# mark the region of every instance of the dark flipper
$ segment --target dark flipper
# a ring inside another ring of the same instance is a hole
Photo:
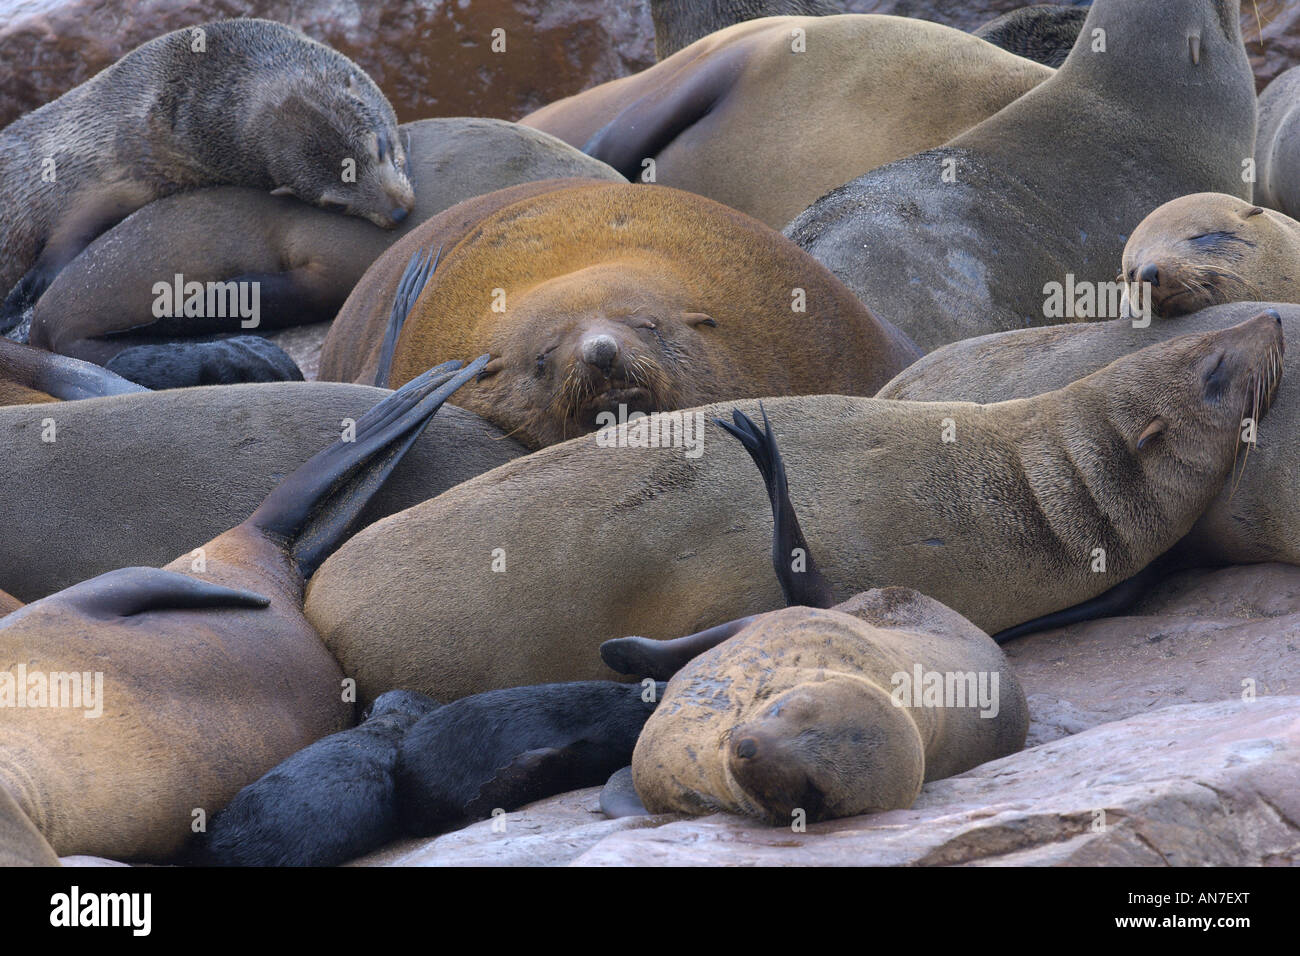
[[[679,638],[659,641],[637,636],[631,636],[608,640],[601,644],[600,653],[605,664],[618,673],[652,678],[656,680],[668,680],[689,661],[733,636],[753,620],[755,616],[748,616]]]
[[[227,587],[169,570],[145,567],[130,567],[105,573],[60,592],[60,600],[69,602],[89,615],[99,617],[124,617],[154,611],[232,607],[261,608],[269,605],[270,599],[256,593]]]
[[[98,365],[24,345],[0,338],[0,378],[19,384],[62,400],[73,400],[147,391],[144,387],[127,380]]]
[[[743,70],[750,53],[743,45],[736,45],[702,64],[691,64],[681,72],[687,77],[679,82],[671,80],[667,92],[657,89],[630,104],[590,138],[582,148],[583,152],[608,164],[629,180],[635,181],[640,174],[645,159],[654,157],[686,130],[709,114],[733,86]]]
[[[761,472],[767,489],[774,519],[773,564],[788,607],[799,605],[818,608],[829,608],[836,604],[829,585],[817,568],[802,532],[789,493],[784,463],[761,402],[764,428],[761,434],[750,418],[738,410],[733,411],[734,424],[715,418],[716,423],[737,438],[745,447]],[[802,571],[795,570],[792,563],[797,551],[802,555],[804,566]]]
[[[397,340],[413,305],[440,261],[442,250],[440,245],[435,255],[430,256],[424,248],[416,249],[399,282],[382,345],[374,382],[378,387],[387,387]]]
[[[105,368],[127,380],[155,390],[206,385],[303,380],[303,375],[292,359],[275,344],[260,336],[244,335],[209,341],[177,341],[158,344],[133,345],[124,349],[105,363]]]
[[[579,741],[563,747],[549,747],[530,750],[518,755],[506,766],[497,770],[491,779],[484,783],[476,795],[465,807],[466,818],[481,819],[490,816],[495,809],[512,810],[534,800],[575,789],[585,784],[580,778],[583,767],[583,750],[591,749],[585,741]]]
[[[994,641],[1001,644],[1026,635],[1088,621],[1118,615],[1132,608],[1158,581],[1176,568],[1168,559],[1161,558],[1150,564],[1140,572],[1093,598],[1062,610],[1045,615],[993,634]]]
[[[609,779],[599,795],[599,805],[602,812],[608,817],[616,819],[624,817],[650,815],[636,791],[632,775],[632,768],[628,766],[616,771]]]
[[[355,441],[339,440],[307,461],[281,482],[249,519],[250,524],[289,543],[302,576],[309,577],[346,537],[360,513],[447,398],[479,372],[489,359],[485,354],[461,370],[459,361],[451,361],[421,374],[365,413],[355,424]]]

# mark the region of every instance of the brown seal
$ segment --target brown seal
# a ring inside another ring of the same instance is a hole
[[[85,854],[128,860],[166,861],[182,850],[195,823],[220,810],[238,791],[294,752],[351,723],[353,707],[339,668],[301,613],[306,579],[347,533],[369,499],[444,400],[482,366],[483,358],[460,371],[441,365],[386,398],[357,420],[355,441],[339,440],[289,475],[247,520],[206,544],[201,566],[189,554],[162,568],[125,568],[85,581],[0,619],[0,700],[7,704],[0,727],[0,781],[60,855]]]
[[[1128,319],[1012,331],[954,343],[930,354],[899,375],[879,393],[880,397],[918,401],[998,402],[1031,397],[1061,387],[1135,351],[1175,337],[1229,328],[1265,310],[1279,315],[1287,339],[1300,338],[1300,305],[1250,302],[1215,306],[1192,314],[1138,328]],[[1292,503],[1300,499],[1300,373],[1293,349],[1282,355],[1282,382],[1268,417],[1259,424],[1248,454],[1243,451],[1234,476],[1169,555],[1175,565],[1199,566],[1275,561],[1300,565],[1300,522]]]
[[[87,81],[0,131],[0,178],[6,185],[0,200],[0,292],[8,293],[0,325],[11,326],[42,293],[54,276],[99,233],[151,201],[174,192],[205,185],[241,185],[295,196],[309,203],[363,217],[388,228],[410,211],[414,194],[405,173],[405,156],[392,107],[368,75],[343,55],[282,24],[257,18],[207,23],[171,32],[144,44]]]
[[[1277,321],[1262,317],[1221,332],[1180,337],[1124,357],[1092,375],[1036,399],[981,406],[965,403],[913,403],[827,395],[766,400],[772,423],[786,438],[787,461],[814,463],[792,476],[802,520],[830,585],[843,596],[886,585],[908,586],[937,599],[989,634],[1097,595],[1134,574],[1182,537],[1221,489],[1238,453],[1241,419],[1276,388],[1283,335]],[[634,447],[635,421],[608,436],[597,433],[533,453],[362,530],[328,560],[308,589],[307,615],[367,698],[399,685],[446,700],[495,687],[608,676],[593,654],[599,642],[631,633],[669,639],[780,605],[780,592],[760,558],[771,531],[744,452],[730,444],[712,445],[695,458],[674,447]],[[701,416],[731,411],[731,404],[698,410]],[[551,502],[550,508],[521,508],[519,502]]]
[[[906,587],[871,590],[832,610],[793,607],[761,615],[735,636],[692,660],[673,677],[638,740],[632,760],[635,788],[649,813],[738,813],[789,826],[800,810],[807,822],[910,807],[925,781],[940,779],[1020,750],[1027,734],[1028,712],[1022,692],[1004,655],[988,635],[942,604]]]
[[[319,381],[193,388],[134,394],[51,405],[0,407],[0,445],[5,451],[5,533],[0,535],[0,586],[28,602],[124,565],[160,565],[243,521],[282,478],[341,435],[388,392],[371,387]],[[439,494],[446,489],[524,454],[527,449],[477,416],[451,405],[440,411],[368,507],[362,519],[371,522]]]
[[[670,58],[638,74],[608,82],[530,113],[520,121],[551,133],[606,162],[635,182],[648,175],[647,160],[654,159],[652,182],[695,192],[747,213],[778,230],[824,193],[878,166],[940,145],[988,118],[1051,76],[1053,71],[952,28],[921,20],[877,15],[846,15],[823,17],[777,17],[741,23],[712,34]]]
[[[1255,202],[1291,216],[1300,216],[1300,67],[1293,66],[1273,79],[1258,97],[1258,132],[1255,148],[1256,169]]]
[[[31,344],[105,365],[129,347],[146,353],[177,352],[165,338],[235,332],[254,328],[236,309],[220,308],[194,316],[158,318],[159,282],[169,292],[178,276],[207,290],[209,283],[257,288],[256,329],[268,330],[332,319],[366,269],[391,244],[414,227],[459,201],[521,182],[569,175],[623,181],[612,169],[540,131],[496,119],[452,118],[419,121],[398,127],[407,153],[409,178],[417,190],[413,209],[398,228],[384,230],[360,218],[339,216],[295,200],[248,188],[216,187],[168,196],[141,209],[100,237],[62,271],[33,309]],[[156,388],[189,385],[192,381],[149,381]],[[209,376],[203,384],[221,384]],[[151,362],[154,371],[167,363]],[[228,305],[219,296],[213,305]]]
[[[148,391],[140,386],[96,365],[28,346],[0,337],[0,406],[73,400]]]
[[[321,358],[320,377],[398,385],[432,361],[487,351],[493,356],[481,380],[463,390],[457,400],[533,447],[554,443],[607,423],[606,416],[686,408],[728,398],[817,393],[871,394],[918,354],[893,326],[879,322],[821,267],[763,224],[700,196],[664,187],[581,182],[519,186],[460,204],[421,226],[386,252],[353,291],[326,339]],[[430,277],[396,336],[387,376],[378,378],[389,309],[416,244],[428,249]]]
[[[1136,228],[1124,248],[1121,271],[1129,303],[1142,303],[1148,287],[1152,313],[1160,317],[1182,316],[1218,304],[1241,301],[1300,302],[1300,224],[1286,215],[1222,193],[1198,193],[1174,199],[1151,212]]]
[[[926,350],[975,335],[1057,322],[1046,305],[1048,283],[1111,282],[1128,236],[1146,214],[1164,202],[1193,192],[1216,191],[1250,199],[1252,185],[1243,178],[1254,140],[1254,84],[1238,21],[1238,0],[1166,0],[1160,3],[1095,0],[1074,49],[1055,75],[995,115],[942,146],[881,167],[827,194],[794,220],[784,232],[844,281],[875,313],[895,323]]]
[[[27,866],[60,866],[58,856],[19,807],[4,785],[0,783],[0,867]]]

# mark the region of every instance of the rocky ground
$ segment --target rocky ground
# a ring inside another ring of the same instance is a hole
[[[811,825],[802,833],[723,815],[694,819],[669,815],[609,821],[597,808],[597,788],[565,794],[433,839],[401,841],[351,864],[395,866],[512,865],[1000,865],[1099,864],[1134,865],[1300,865],[1300,568],[1280,564],[1181,573],[1162,584],[1132,614],[1023,638],[1006,648],[1029,699],[1032,721],[1026,750],[926,786],[913,808]],[[105,865],[108,861],[70,857],[64,863]]]

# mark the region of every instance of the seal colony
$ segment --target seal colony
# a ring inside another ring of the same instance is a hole
[[[779,0],[654,2],[663,62],[535,109],[524,125],[471,117],[397,121],[382,89],[348,59],[286,26],[258,19],[199,24],[150,40],[81,85],[2,130],[0,412],[5,507],[0,529],[0,865],[52,865],[70,853],[170,864],[333,865],[525,807],[532,800],[604,784],[563,804],[611,816],[733,813],[782,828],[909,806],[929,783],[1014,754],[1045,698],[1017,680],[1022,643],[1041,627],[1118,613],[1173,568],[1300,559],[1298,386],[1284,340],[1300,333],[1289,139],[1300,83],[1283,73],[1256,103],[1235,0],[1095,0],[1090,10],[1026,7],[976,31],[1058,70],[940,25]],[[401,84],[415,66],[400,62],[378,79]],[[977,772],[997,795],[1002,767]]]

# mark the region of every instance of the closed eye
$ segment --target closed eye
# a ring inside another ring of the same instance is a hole
[[[1231,243],[1239,243],[1250,246],[1255,245],[1234,233],[1221,231],[1213,231],[1192,236],[1187,239],[1202,249],[1213,249],[1222,248]]]

